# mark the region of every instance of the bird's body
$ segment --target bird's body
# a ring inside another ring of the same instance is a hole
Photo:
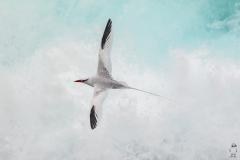
[[[93,97],[91,103],[90,120],[90,124],[92,129],[96,128],[96,127],[100,120],[101,119],[102,105],[108,93],[109,88],[110,89],[133,89],[151,94],[162,97],[164,99],[165,97],[151,93],[134,88],[130,87],[124,82],[119,82],[113,79],[112,74],[111,76],[112,70],[111,60],[110,57],[110,53],[113,41],[112,21],[109,19],[104,32],[100,46],[98,57],[98,66],[96,75],[85,79],[76,80],[75,82],[81,82],[93,87],[94,87],[94,92]],[[171,99],[165,98],[168,99],[169,100]]]
[[[94,76],[87,79],[89,80],[84,83],[87,84],[93,87],[95,87],[103,89],[126,89],[127,87],[126,85],[122,84],[122,83],[115,80],[111,77],[108,77],[96,75],[97,76]]]

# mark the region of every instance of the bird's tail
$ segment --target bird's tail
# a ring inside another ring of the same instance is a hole
[[[143,92],[157,96],[168,100],[178,104],[182,106],[186,107],[186,106],[180,103],[166,97],[156,94],[145,91],[131,87],[127,86],[125,86],[126,88],[135,90]]]

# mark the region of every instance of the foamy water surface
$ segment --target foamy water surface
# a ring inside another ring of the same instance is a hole
[[[15,1],[0,1],[0,8],[0,115],[0,160],[64,160],[129,159],[149,160],[164,159],[174,160],[213,159],[227,159],[230,155],[229,150],[233,142],[240,146],[240,68],[239,64],[240,38],[240,0],[229,1],[205,0],[199,1],[191,0],[133,1],[110,2],[106,1],[97,2],[93,1],[31,1],[25,0],[20,2]],[[103,31],[108,18],[112,18],[115,37],[111,54],[114,78],[126,82],[131,86],[171,98],[187,106],[185,107],[151,95],[131,90],[111,90],[104,103],[101,121],[96,130],[91,130],[89,122],[90,103],[94,89],[86,85],[73,83],[74,80],[96,74],[98,49]]]

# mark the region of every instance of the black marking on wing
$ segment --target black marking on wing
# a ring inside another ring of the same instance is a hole
[[[109,19],[104,32],[101,43],[101,48],[104,49],[105,44],[109,37],[110,32],[111,34],[112,23],[111,19]]]
[[[95,107],[94,104],[91,110],[90,117],[90,124],[92,129],[96,128],[97,124],[97,120],[95,112]]]

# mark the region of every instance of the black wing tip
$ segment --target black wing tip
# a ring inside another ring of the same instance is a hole
[[[96,128],[97,124],[97,120],[95,114],[95,109],[94,104],[93,106],[90,113],[90,122],[91,128],[92,130]]]
[[[108,37],[111,32],[112,28],[112,22],[110,18],[109,19],[105,28],[104,33],[102,38],[101,47],[103,49],[105,44]]]

